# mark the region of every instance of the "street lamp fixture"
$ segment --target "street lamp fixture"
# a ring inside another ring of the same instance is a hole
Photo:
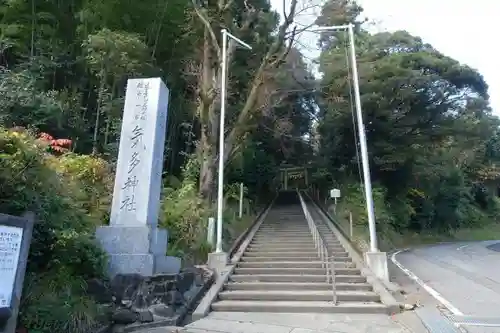
[[[360,145],[362,164],[364,179],[364,184],[368,218],[370,238],[370,252],[378,252],[375,218],[372,188],[368,156],[367,143],[361,106],[358,71],[356,58],[354,38],[354,24],[351,24],[337,26],[319,27],[312,30],[317,32],[326,31],[347,30],[348,32],[350,48],[350,59],[352,71],[352,78],[353,82],[356,112],[358,127],[358,133]]]
[[[217,233],[216,252],[218,253],[223,252],[222,245],[223,203],[223,198],[224,194],[223,190],[224,172],[224,164],[225,122],[226,91],[227,89],[227,50],[228,38],[230,38],[246,49],[252,50],[252,47],[230,33],[226,29],[222,29],[222,52],[221,67],[222,71],[221,86],[221,100],[220,115],[219,138],[219,149],[218,172],[218,186],[217,209]]]

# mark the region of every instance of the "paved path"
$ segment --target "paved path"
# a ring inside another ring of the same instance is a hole
[[[213,312],[207,317],[192,323],[185,327],[154,328],[141,331],[139,333],[428,333],[419,318],[413,312],[407,312],[391,317],[380,314],[365,315],[361,314],[352,315],[340,314],[308,314],[266,313],[220,312]]]
[[[185,328],[187,333],[276,333],[422,333],[426,331],[417,317],[390,317],[386,315],[368,315],[358,314],[354,315],[338,314],[297,314],[275,313],[249,313],[227,312],[213,312],[208,317],[192,323]]]
[[[479,317],[498,318],[498,328],[475,325],[463,325],[471,332],[492,333],[500,332],[500,241],[488,241],[486,242],[475,242],[443,244],[415,249],[397,254],[395,258],[399,263],[418,277],[430,290],[438,300],[444,301],[448,308],[458,319],[462,316],[471,316],[477,319],[476,323],[486,322]]]

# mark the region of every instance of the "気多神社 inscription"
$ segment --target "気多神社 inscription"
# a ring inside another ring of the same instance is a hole
[[[179,259],[166,256],[168,231],[157,227],[159,211],[166,128],[169,91],[160,78],[148,78],[144,79],[129,79],[127,85],[114,188],[110,221],[110,225],[98,228],[97,237],[109,257],[109,274],[138,273],[144,275],[150,275],[154,273],[179,271],[180,265]]]
[[[111,216],[111,225],[156,225],[159,207],[159,198],[161,187],[161,174],[167,115],[168,90],[160,79],[134,79],[128,80],[119,151]]]
[[[125,210],[131,212],[136,210],[136,204],[137,196],[136,189],[139,184],[139,179],[137,175],[140,170],[141,159],[143,154],[147,149],[145,142],[143,141],[144,131],[147,119],[147,113],[149,98],[150,83],[140,81],[135,84],[136,92],[136,102],[134,110],[134,118],[133,127],[128,137],[129,143],[129,148],[132,153],[128,162],[128,169],[126,179],[121,190],[125,192],[124,197],[121,201],[120,210]]]
[[[0,225],[0,307],[10,307],[20,254],[23,231],[23,228],[9,226]]]

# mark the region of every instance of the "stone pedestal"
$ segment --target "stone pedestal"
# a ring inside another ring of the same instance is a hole
[[[384,252],[365,252],[365,261],[371,270],[379,280],[389,282],[389,277],[387,259],[387,254]]]
[[[166,127],[169,91],[160,78],[151,78],[147,79],[128,79],[127,86],[113,196],[110,226],[99,227],[95,236],[109,256],[109,273],[112,277],[117,274],[130,274],[137,273],[147,277],[159,273],[178,273],[180,269],[180,259],[166,256],[168,241],[168,232],[157,227],[160,204],[160,195],[162,184],[163,157]]]
[[[145,276],[149,276],[161,273],[179,273],[181,262],[180,258],[166,256],[168,244],[168,230],[147,226],[132,227],[126,226],[104,226],[98,228],[96,232],[96,237],[108,255],[108,272],[111,277],[117,274],[139,274]]]
[[[213,252],[208,254],[208,267],[215,272],[216,276],[217,279],[225,269],[228,264],[228,253],[224,252]]]

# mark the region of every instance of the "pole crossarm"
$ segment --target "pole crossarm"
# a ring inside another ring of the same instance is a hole
[[[225,29],[222,29],[222,33],[224,34],[225,33],[226,35],[234,40],[242,46],[250,50],[252,50],[252,48],[251,46],[240,39],[236,37],[230,33]]]
[[[330,26],[318,26],[317,28],[307,29],[314,32],[329,31],[341,30],[345,30],[349,29],[350,26],[353,26],[353,24],[346,24],[348,25]]]

